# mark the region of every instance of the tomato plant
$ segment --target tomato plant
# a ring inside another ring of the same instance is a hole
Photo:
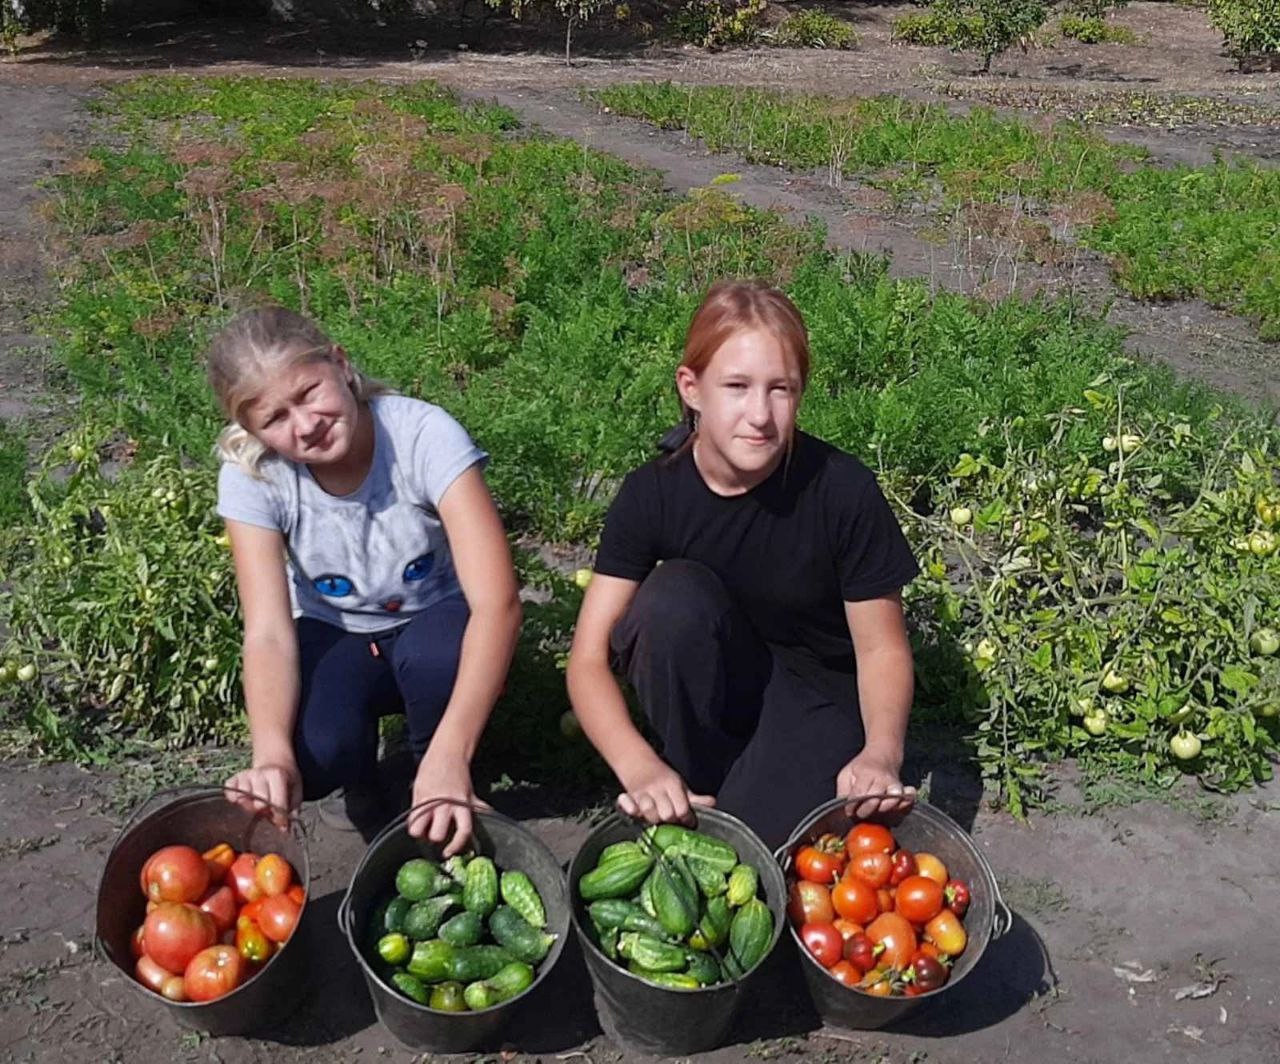
[[[799,933],[802,941],[809,952],[824,968],[830,969],[843,958],[844,941],[836,928],[831,923],[810,923],[802,926]]]
[[[192,957],[216,941],[217,931],[212,917],[190,903],[162,903],[145,920],[143,934],[147,954],[163,968],[172,973],[182,972]]]
[[[209,871],[200,853],[187,845],[166,846],[155,852],[145,864],[142,872],[143,890],[149,899],[158,902],[196,902],[205,895],[209,884]]]
[[[183,977],[186,994],[191,1001],[204,1002],[214,1000],[236,989],[245,977],[245,962],[235,948],[225,945],[213,945],[201,951],[193,957],[185,968]]]

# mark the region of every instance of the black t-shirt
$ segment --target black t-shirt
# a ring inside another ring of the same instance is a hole
[[[919,570],[910,548],[871,471],[857,459],[812,436],[797,431],[792,455],[762,483],[740,496],[718,496],[704,482],[689,448],[675,456],[662,456],[633,471],[625,479],[607,515],[594,570],[602,574],[641,582],[660,561],[677,558],[698,561],[718,574],[762,639],[790,666],[835,700],[857,702],[855,663],[843,602],[871,599],[891,593],[912,580]]]

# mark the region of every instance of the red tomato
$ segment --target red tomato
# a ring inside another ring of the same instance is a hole
[[[840,876],[844,862],[840,857],[823,851],[814,846],[803,846],[797,852],[795,858],[795,869],[801,879],[829,886]]]
[[[876,890],[863,880],[854,876],[846,876],[839,881],[831,891],[831,898],[834,909],[841,917],[861,925],[867,924],[877,916],[879,911]]]
[[[263,899],[258,922],[263,932],[268,938],[277,943],[285,943],[292,934],[298,921],[300,909],[297,904],[285,895],[275,895]]]
[[[876,967],[880,955],[883,951],[883,947],[876,944],[864,933],[858,933],[844,943],[843,958],[863,972],[867,972]]]
[[[224,945],[213,945],[199,952],[186,966],[183,978],[187,996],[191,1001],[202,1002],[213,1000],[232,991],[244,980],[245,963],[235,948]]]
[[[234,861],[236,856],[234,851],[228,843],[222,841],[204,852],[202,856],[210,873],[210,883],[221,884]]]
[[[130,944],[132,954],[136,960],[145,953],[145,937],[144,935],[145,925],[139,925],[131,938]]]
[[[793,923],[799,925],[810,923],[831,923],[835,917],[830,894],[826,887],[803,880],[796,880],[789,889],[788,913]]]
[[[148,889],[148,878],[150,867],[155,855],[153,854],[144,864],[139,874],[139,878],[140,890],[144,897],[150,897]]]
[[[899,849],[892,855],[890,885],[897,886],[908,877],[919,874],[914,856],[909,850]]]
[[[238,917],[246,917],[256,923],[259,921],[262,904],[265,899],[260,898],[252,902],[242,905],[239,910]]]
[[[830,923],[810,923],[802,926],[799,931],[802,942],[822,967],[830,969],[842,959],[843,949],[843,940],[838,930]]]
[[[896,848],[892,833],[882,825],[868,822],[863,822],[854,826],[846,835],[846,848],[851,859],[862,852],[875,852],[891,854]]]
[[[246,917],[240,917],[236,924],[234,943],[237,950],[244,959],[252,964],[259,965],[265,963],[274,951],[275,947],[271,940],[267,938],[260,927],[252,920]]]
[[[904,969],[909,963],[917,948],[917,935],[911,925],[901,916],[895,913],[883,913],[869,925],[866,932],[867,936],[872,942],[883,946],[884,950],[878,959],[878,963],[885,968],[896,970]]]
[[[829,969],[831,975],[842,984],[849,987],[856,987],[862,978],[862,972],[849,962],[842,959]]]
[[[879,911],[883,913],[895,911],[895,892],[893,888],[881,888],[876,892]]]
[[[946,867],[940,859],[930,853],[917,853],[915,856],[918,874],[934,880],[941,885],[945,886],[949,878]]]
[[[231,886],[223,885],[211,891],[200,903],[199,908],[212,917],[219,935],[235,926],[238,908]]]
[[[818,838],[814,844],[823,851],[846,859],[847,855],[843,835],[825,833]]]
[[[892,868],[892,861],[887,853],[867,850],[852,856],[846,871],[846,876],[861,878],[874,888],[879,889],[889,884]]]
[[[918,951],[911,962],[909,969],[912,983],[922,992],[927,992],[937,989],[946,983],[949,976],[949,969],[938,960]]]
[[[287,896],[294,900],[300,907],[304,905],[306,897],[306,892],[299,884],[294,884],[287,892]]]
[[[897,888],[895,903],[896,911],[912,924],[923,925],[943,910],[944,898],[943,887],[933,880],[923,876],[918,875],[907,878]]]
[[[192,957],[216,941],[217,933],[212,917],[189,903],[164,903],[146,918],[143,932],[147,954],[163,968],[172,973],[181,972]]]
[[[287,860],[278,854],[270,853],[259,859],[255,869],[255,882],[263,895],[272,896],[287,893],[293,882],[293,870]]]
[[[135,968],[135,974],[139,982],[171,1001],[186,1001],[183,977],[167,971],[149,956],[144,955],[138,958]]]
[[[941,959],[941,952],[934,943],[924,941],[919,943],[916,956],[925,955],[937,959]]]
[[[958,917],[964,916],[971,902],[971,894],[969,886],[964,881],[956,879],[950,879],[943,890],[946,901],[946,907]]]
[[[144,892],[150,900],[169,902],[196,902],[206,893],[209,882],[209,871],[200,854],[189,846],[176,845],[163,848],[154,853],[144,866]]]
[[[246,852],[240,854],[230,866],[227,874],[228,880],[233,889],[238,903],[243,905],[254,901],[262,897],[262,892],[256,881],[256,867],[259,859],[256,854]]]
[[[952,912],[944,909],[929,921],[925,927],[925,937],[934,943],[942,953],[952,957],[959,956],[964,950],[967,944],[967,934],[959,918]]]

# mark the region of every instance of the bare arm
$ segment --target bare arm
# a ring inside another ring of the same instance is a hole
[[[517,640],[522,613],[514,570],[502,521],[477,464],[464,472],[451,484],[439,502],[439,511],[450,545],[454,564],[470,613],[463,638],[458,671],[451,697],[414,780],[413,801],[415,805],[434,797],[450,797],[466,802],[474,801],[469,765],[497,698],[502,690]],[[443,843],[453,828],[446,855],[460,851],[471,834],[472,818],[468,808],[444,804],[413,819],[409,831]]]
[[[690,819],[689,803],[714,805],[712,797],[690,794],[680,776],[660,758],[632,722],[622,691],[609,666],[609,637],[614,626],[625,613],[638,588],[637,582],[596,574],[589,585],[576,624],[566,676],[570,701],[585,733],[617,777],[623,789],[617,804],[625,814],[655,822]]]
[[[861,803],[855,811],[859,817],[877,812],[888,813],[907,808],[914,801],[915,789],[902,787],[899,777],[904,754],[906,730],[914,692],[913,659],[902,610],[901,593],[896,593],[865,601],[845,603],[846,617],[854,647],[858,679],[858,690],[866,742],[864,748],[841,772],[837,780],[838,795],[885,793],[902,796],[873,803]]]
[[[295,809],[301,802],[302,788],[293,748],[292,736],[300,689],[297,640],[288,592],[283,538],[279,532],[228,519],[226,526],[233,556],[244,625],[243,654],[243,684],[252,745],[252,766],[227,780],[227,785],[251,792],[257,798],[283,809]],[[258,804],[241,795],[237,800],[251,809]]]

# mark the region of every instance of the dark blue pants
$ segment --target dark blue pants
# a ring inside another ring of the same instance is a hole
[[[463,634],[470,613],[464,598],[457,596],[435,604],[402,626],[378,634],[353,634],[312,618],[300,618],[297,623],[301,680],[300,709],[294,732],[294,748],[307,801],[322,797],[341,787],[372,783],[376,767],[379,717],[404,711],[414,758],[423,755],[445,711],[455,682]]]
[[[838,699],[826,692],[822,676],[806,678],[781,652],[761,639],[715,573],[701,563],[678,559],[662,563],[642,582],[628,610],[611,633],[612,666],[629,680],[649,721],[660,740],[662,757],[683,777],[692,792],[717,796],[717,807],[742,819],[772,848],[781,845],[806,812],[834,796],[837,774],[866,743],[852,678],[847,696]]]

